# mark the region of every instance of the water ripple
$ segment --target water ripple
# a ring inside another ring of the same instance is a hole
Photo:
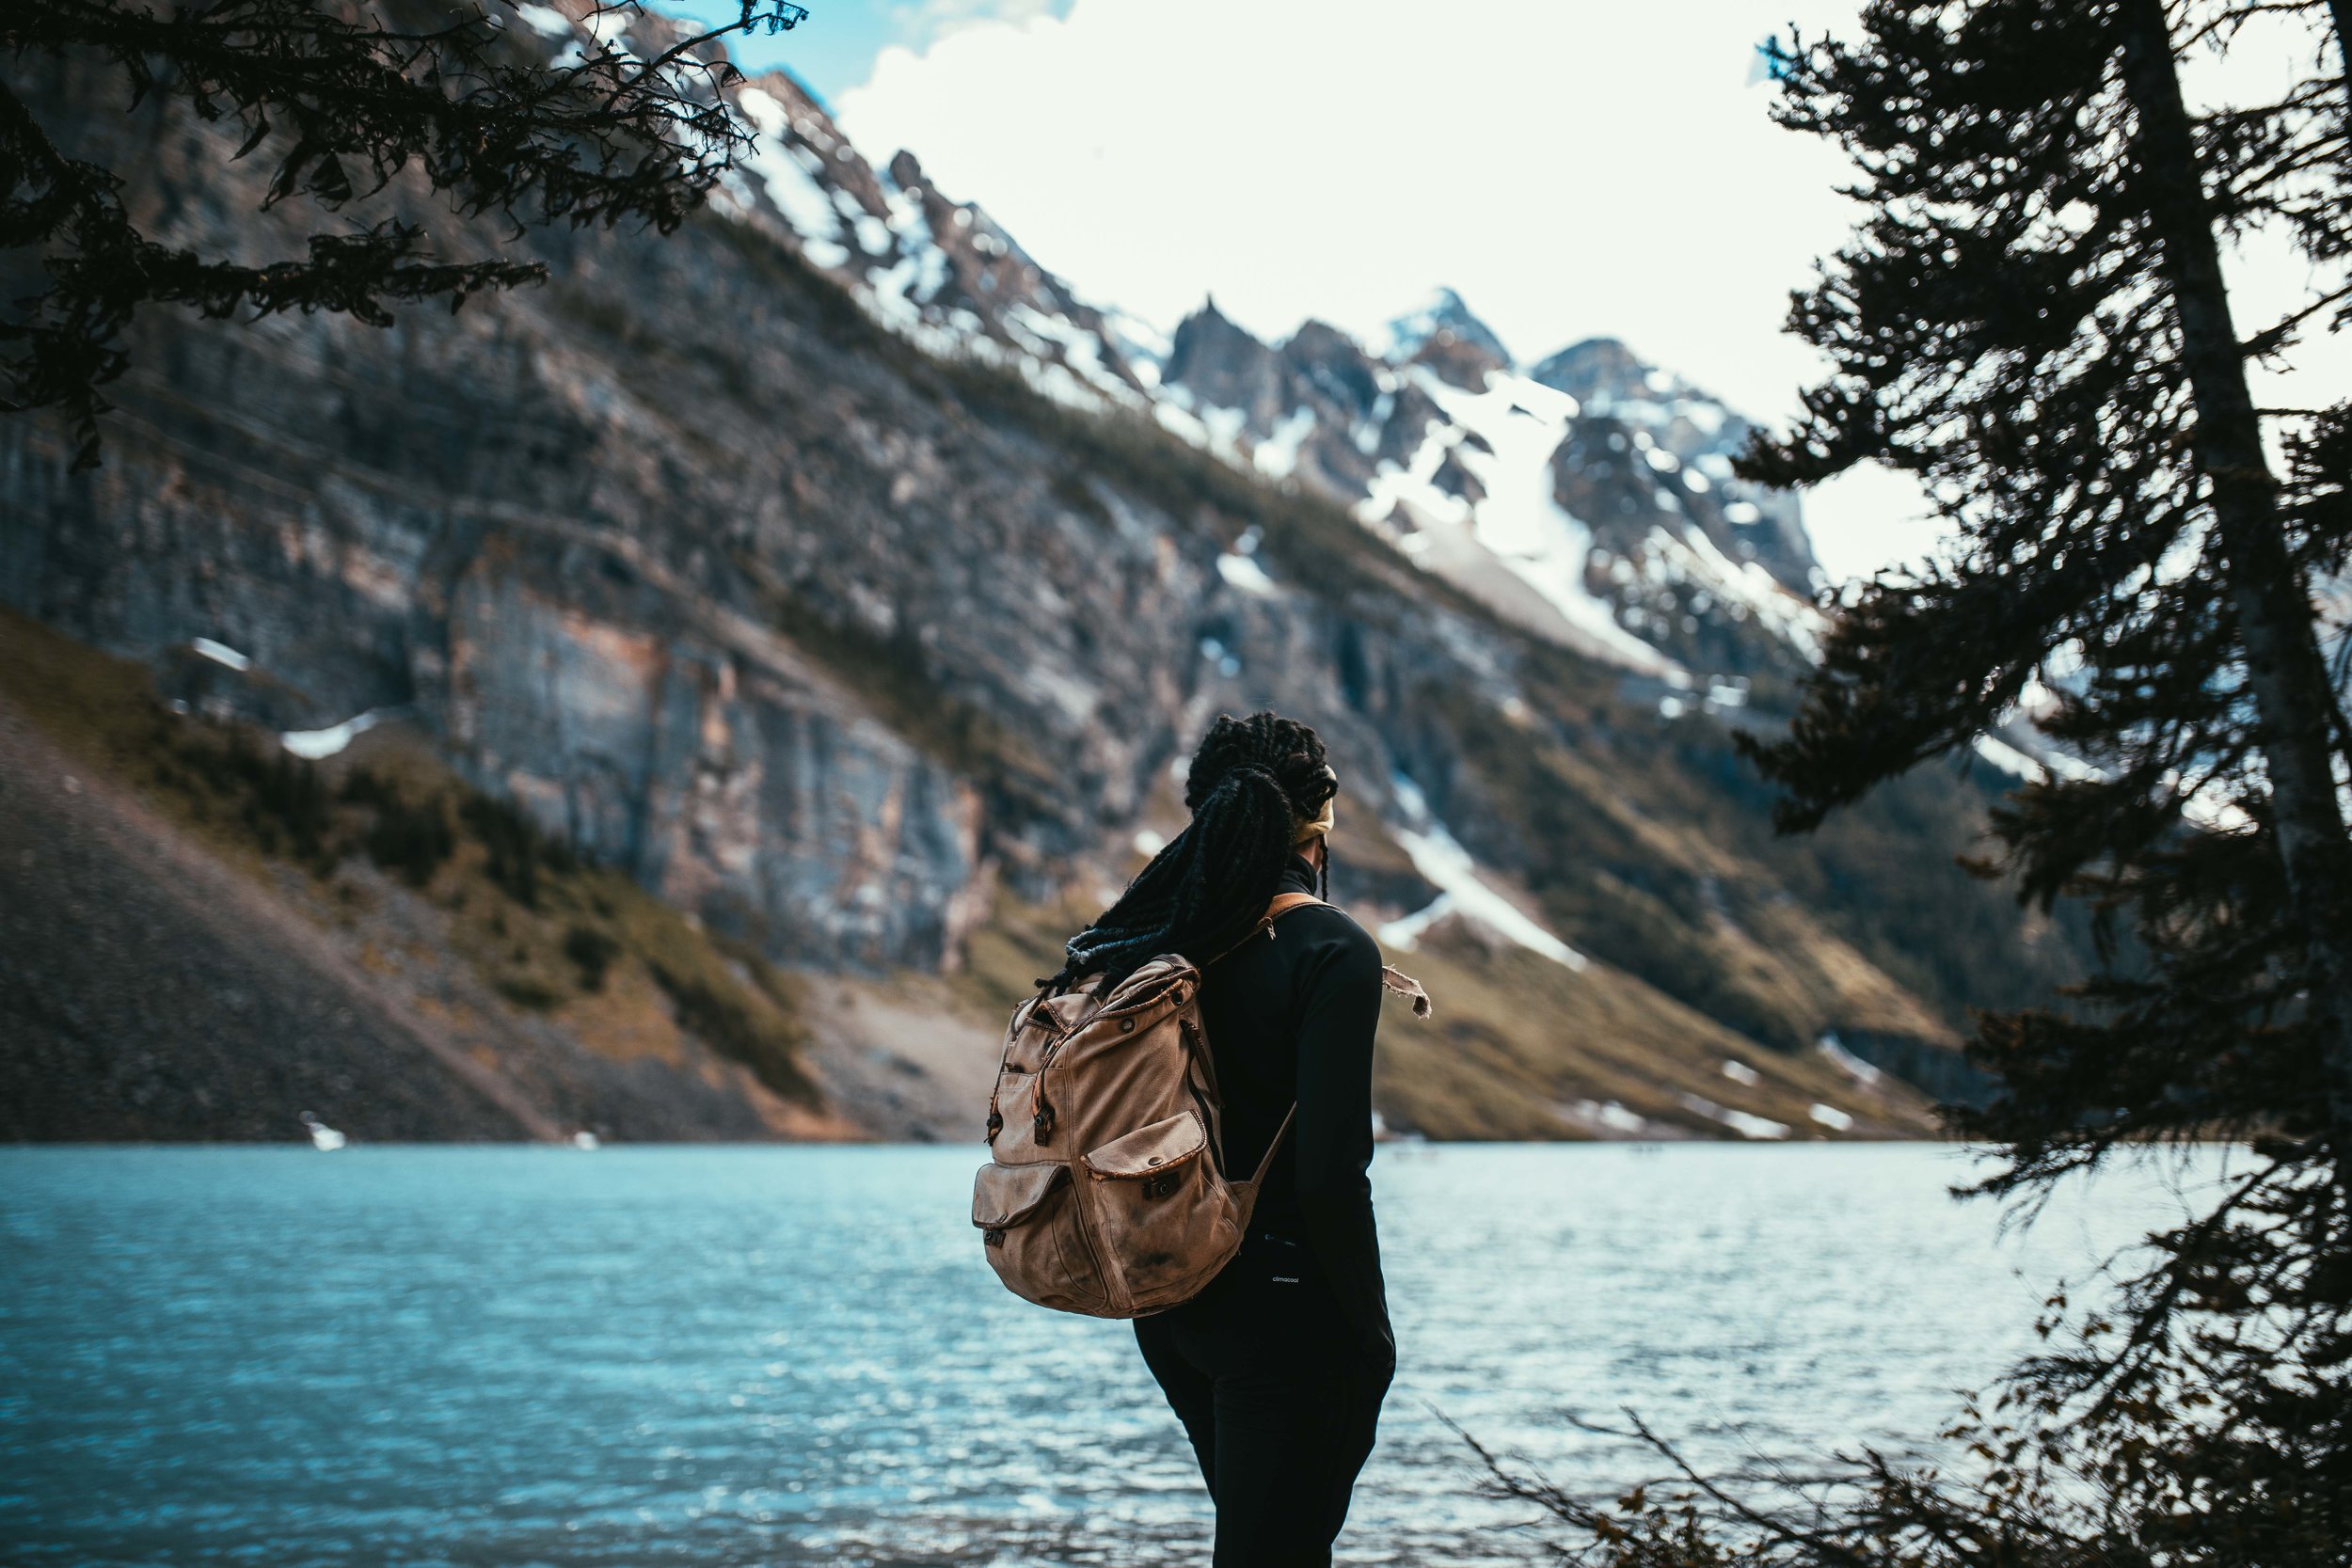
[[[1191,1457],[1121,1326],[1031,1309],[997,1287],[963,1218],[977,1149],[354,1148],[330,1156],[292,1148],[0,1150],[0,1549],[22,1565],[266,1561],[611,1568],[1160,1563],[1204,1540],[1208,1513]],[[1343,1544],[1347,1561],[1446,1566],[1527,1559],[1511,1507],[1474,1498],[1475,1472],[1438,1414],[1580,1485],[1628,1481],[1631,1458],[1566,1424],[1631,1405],[1708,1462],[1916,1440],[2018,1351],[2044,1292],[2170,1210],[2153,1182],[2107,1190],[2055,1211],[2021,1241],[1995,1242],[1995,1213],[1943,1196],[1965,1172],[1949,1151],[1915,1147],[1701,1148],[1645,1155],[1620,1147],[1390,1148],[1375,1171],[1403,1364]]]

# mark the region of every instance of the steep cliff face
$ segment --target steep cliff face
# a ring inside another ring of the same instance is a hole
[[[1321,727],[1344,780],[1340,891],[1398,947],[1422,943],[1461,987],[1523,987],[1534,962],[1543,1008],[1475,1008],[1382,1092],[1392,1119],[1438,1132],[1569,1134],[1739,1129],[1747,1079],[1714,1071],[1725,1051],[1782,1058],[1772,1106],[1830,1107],[1798,1131],[1919,1125],[1808,1053],[1827,1030],[1943,1053],[1978,977],[2030,988],[2068,969],[2063,932],[2021,950],[2018,917],[1947,866],[1985,798],[1975,784],[1925,782],[1820,848],[1779,844],[1714,712],[1751,722],[1750,689],[1804,656],[1803,531],[1783,500],[1760,541],[1733,487],[1705,479],[1736,430],[1687,388],[1661,396],[1648,371],[1575,350],[1520,376],[1463,310],[1383,357],[1315,325],[1275,350],[1209,311],[1184,325],[1164,367],[903,154],[876,170],[787,80],[739,89],[762,146],[714,209],[674,235],[532,233],[549,286],[375,330],[328,317],[231,325],[143,318],[99,472],[72,475],[65,433],[43,418],[0,420],[0,598],[87,641],[148,661],[183,703],[308,736],[370,715],[428,735],[464,777],[746,949],[807,971],[866,975],[1043,962],[997,940],[1012,911],[1104,896],[1146,842],[1181,825],[1170,770],[1214,711],[1276,705]],[[297,243],[215,133],[153,103],[122,113],[88,79],[14,76],[43,116],[126,174],[133,214],[155,231],[266,253]],[[1683,475],[1664,543],[1664,481],[1644,477],[1642,518],[1615,521],[1609,476],[1670,472]],[[1567,1045],[1600,1030],[1642,1049],[1603,1069]],[[1638,370],[1657,412],[1622,388]]]
[[[67,475],[56,431],[35,420],[0,428],[12,502],[0,594],[93,642],[158,658],[205,637],[253,662],[222,703],[293,731],[399,712],[443,736],[466,774],[705,918],[756,934],[777,957],[822,966],[943,965],[994,874],[1042,895],[1144,809],[1184,737],[1214,707],[1261,700],[1345,713],[1341,668],[1375,704],[1412,664],[1500,668],[1503,646],[1469,618],[1422,603],[1410,569],[1368,540],[1342,542],[1360,588],[1280,581],[1282,540],[1236,555],[1265,499],[1152,437],[1057,414],[1069,341],[1040,357],[973,328],[999,356],[938,361],[854,306],[805,256],[848,267],[838,243],[782,225],[755,183],[678,238],[534,235],[559,280],[448,320],[415,311],[383,333],[334,319],[266,322],[246,332],[158,317],[144,324],[102,471]],[[783,122],[774,81],[744,88],[754,119],[792,127],[758,162],[824,152],[830,212],[870,202],[838,231],[867,245],[867,273],[913,285],[951,334],[985,301],[993,323],[1094,321],[984,220],[882,183],[795,98]],[[148,111],[86,123],[135,179],[133,207],[164,231],[237,231],[259,199],[211,136]],[[1389,769],[1369,715],[1332,737],[1378,800]],[[1132,391],[1103,345],[1073,357],[1110,387]]]

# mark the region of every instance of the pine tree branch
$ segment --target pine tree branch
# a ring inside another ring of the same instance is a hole
[[[49,0],[0,10],[0,45],[20,58],[95,56],[125,77],[134,102],[164,97],[201,120],[241,127],[240,159],[277,140],[264,208],[302,194],[331,212],[386,192],[405,171],[461,217],[501,216],[519,234],[531,223],[611,226],[630,220],[667,233],[699,204],[750,140],[722,91],[738,74],[714,44],[727,33],[791,24],[799,10],[777,0],[744,0],[737,23],[675,37],[649,60],[604,38],[604,22],[642,14],[632,0],[599,6],[586,20],[590,36],[570,63],[551,59],[536,37],[508,32],[477,6],[433,0],[374,0],[375,5],[437,18],[430,25],[392,26],[360,5],[339,15],[319,0],[193,0],[159,14],[132,0]],[[499,258],[437,259],[420,222],[404,213],[310,239],[306,258],[239,266],[151,241],[127,221],[114,172],[61,154],[22,98],[0,82],[0,247],[38,250],[50,286],[0,318],[0,409],[60,406],[75,435],[77,470],[97,462],[101,388],[127,367],[120,338],[141,305],[181,306],[209,316],[326,310],[385,325],[392,304],[446,298],[453,310],[474,294],[541,280],[544,264]]]

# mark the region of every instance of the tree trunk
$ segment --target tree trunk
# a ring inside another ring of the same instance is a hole
[[[2208,483],[2216,531],[2225,560],[2270,791],[2274,829],[2295,912],[2306,942],[2309,1015],[2331,1074],[2330,1101],[2339,1180],[2352,1179],[2352,847],[2338,803],[2329,725],[2332,698],[2311,599],[2286,545],[2275,478],[2269,469],[2231,310],[2189,118],[2184,103],[2163,0],[2122,0],[2123,84],[2137,115],[2134,148],[2147,207],[2161,247],[2161,272],[2174,306],[2195,415],[2193,454]],[[2340,19],[2347,0],[2330,0]]]
[[[2352,0],[2329,0],[2329,11],[2333,23],[2347,94],[2352,96]]]

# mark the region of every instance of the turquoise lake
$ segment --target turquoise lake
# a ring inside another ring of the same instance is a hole
[[[1121,1325],[1034,1309],[997,1286],[966,1219],[977,1148],[379,1148],[0,1149],[0,1557],[19,1565],[154,1563],[596,1565],[1160,1563],[1204,1560],[1208,1512],[1189,1453]],[[1612,1488],[1650,1471],[1641,1457],[1569,1424],[1630,1408],[1708,1463],[1810,1458],[1865,1442],[1913,1451],[2031,1339],[2042,1298],[2181,1207],[2154,1176],[2110,1177],[2006,1237],[1995,1207],[1946,1196],[1975,1168],[1956,1150],[1924,1146],[1384,1146],[1374,1170],[1402,1363],[1340,1552],[1343,1562],[1540,1561],[1520,1508],[1478,1497],[1479,1468],[1448,1421],[1578,1487]]]

